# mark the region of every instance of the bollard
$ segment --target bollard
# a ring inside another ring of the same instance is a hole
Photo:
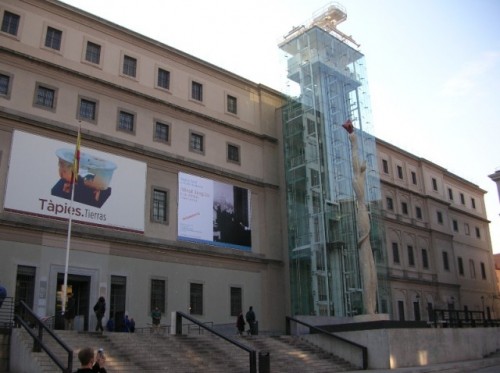
[[[259,356],[258,363],[259,369],[259,373],[270,373],[270,353],[268,352],[264,352],[260,351],[258,355]]]

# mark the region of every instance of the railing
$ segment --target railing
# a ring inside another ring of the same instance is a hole
[[[6,297],[0,307],[0,329],[7,330],[9,330],[13,328],[14,324],[14,301],[12,297]]]
[[[438,309],[434,309],[432,314],[433,318],[432,322],[435,327],[450,327],[455,328],[485,326],[500,326],[500,320],[486,319],[484,311],[470,311],[460,310]]]
[[[214,334],[232,344],[249,353],[250,373],[257,373],[257,354],[255,350],[225,335],[217,331],[201,322],[182,312],[178,311],[176,313],[175,334],[180,335],[182,334],[182,318],[184,318],[213,334]]]
[[[54,363],[60,368],[62,373],[71,373],[73,366],[73,350],[68,346],[51,330],[45,325],[44,320],[40,319],[22,300],[19,305],[19,313],[27,316],[28,320],[26,320],[17,314],[14,317],[15,322],[26,330],[33,339],[33,352],[39,352],[43,349]],[[46,332],[45,336],[50,336],[68,353],[67,366],[52,352],[44,341],[44,332]]]
[[[368,352],[367,347],[360,345],[356,343],[343,338],[327,331],[292,317],[286,316],[286,334],[291,336],[291,321],[309,328],[309,333],[313,334],[317,333],[328,337],[329,338],[336,340],[336,341],[354,348],[355,350],[359,350],[361,354],[362,368],[365,371],[368,367]]]

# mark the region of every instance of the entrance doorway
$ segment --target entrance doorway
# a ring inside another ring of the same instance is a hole
[[[117,276],[113,275],[111,278],[110,306],[110,311],[109,318],[113,320],[114,322],[115,331],[119,332],[124,331],[124,324],[126,297],[126,277],[122,276]]]
[[[91,276],[68,274],[67,287],[67,294],[72,293],[75,300],[75,321],[74,325],[75,329],[82,329],[87,332],[89,325],[90,291]],[[57,278],[56,302],[55,309],[56,310],[55,329],[64,329],[64,319],[61,313],[62,311],[62,289],[64,282],[64,273],[58,273]]]

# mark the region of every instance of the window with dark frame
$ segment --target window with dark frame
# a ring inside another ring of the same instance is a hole
[[[20,22],[20,16],[16,14],[12,13],[8,11],[4,11],[1,28],[1,31],[9,34],[15,36],[17,36],[18,31]]]
[[[227,149],[227,159],[232,162],[239,163],[240,161],[240,157],[239,150],[240,150],[238,146],[232,144],[228,144]]]
[[[399,179],[403,179],[403,170],[402,166],[399,166],[398,164],[397,169],[398,177]]]
[[[447,251],[443,251],[442,253],[443,265],[443,269],[447,271],[451,270],[450,269],[449,264],[449,260],[448,253]]]
[[[197,315],[202,315],[203,313],[203,284],[195,283],[190,283],[190,314]]]
[[[192,132],[191,131],[190,138],[190,149],[193,151],[203,153],[204,151],[204,144],[203,139],[204,141],[204,136],[200,134]]]
[[[387,174],[389,173],[388,162],[388,161],[384,159],[382,160],[383,172]]]
[[[229,95],[227,95],[227,112],[234,114],[237,114],[237,98],[233,96]]]
[[[481,273],[482,279],[485,280],[487,279],[485,265],[485,263],[483,262],[480,263]]]
[[[439,224],[443,224],[443,215],[441,211],[437,211],[437,220]]]
[[[101,48],[101,46],[95,43],[88,41],[87,44],[85,58],[86,61],[96,64],[100,64]]]
[[[167,223],[168,219],[167,210],[168,206],[167,204],[168,194],[166,190],[153,189],[152,204],[152,221],[162,223]]]
[[[55,106],[55,90],[41,85],[38,85],[36,94],[35,103],[36,105],[48,108],[54,108]]]
[[[192,83],[191,98],[198,101],[203,101],[203,85],[200,83],[193,81]]]
[[[476,209],[476,203],[474,198],[471,198],[471,205],[473,209]]]
[[[422,211],[421,207],[417,206],[416,206],[415,210],[417,219],[422,219]]]
[[[470,228],[468,223],[464,223],[464,230],[466,235],[470,235]]]
[[[415,266],[415,260],[413,247],[412,245],[408,245],[407,247],[408,257],[408,262],[409,266]]]
[[[458,232],[459,228],[458,227],[458,221],[454,219],[452,222],[453,226],[453,230],[456,232]]]
[[[160,68],[158,68],[157,82],[157,86],[167,90],[171,89],[170,88],[170,72],[164,69]]]
[[[460,193],[460,198],[462,206],[463,205],[465,205],[465,197],[463,193]]]
[[[422,259],[422,264],[423,268],[428,269],[429,267],[428,254],[427,249],[421,249]]]
[[[387,209],[393,211],[394,208],[393,203],[393,199],[390,197],[386,197],[386,201]]]
[[[166,300],[166,281],[162,279],[151,279],[151,291],[150,312],[152,312],[157,306],[161,312],[164,313],[166,312],[165,306]]]
[[[81,98],[83,99],[80,99],[80,103],[79,118],[84,119],[91,121],[95,121],[96,119],[96,109],[97,105],[96,102],[86,99]]]
[[[170,127],[168,124],[157,121],[156,120],[155,125],[154,140],[166,143],[169,143],[170,139],[170,135],[169,131]]]
[[[457,259],[459,275],[465,276],[464,275],[464,270],[463,261],[462,257],[458,257]]]
[[[448,192],[449,200],[453,200],[453,190],[450,188],[448,188]]]
[[[481,234],[480,229],[479,227],[475,227],[476,238],[481,238]]]
[[[393,262],[397,264],[401,263],[400,262],[399,251],[398,244],[395,242],[392,243],[393,258]]]
[[[129,56],[125,55],[123,59],[123,74],[132,77],[136,78],[137,63],[137,59],[134,58]]]
[[[411,174],[412,182],[415,186],[417,183],[417,177],[416,172],[412,171]]]
[[[242,288],[240,287],[231,287],[230,290],[230,305],[231,309],[230,310],[231,316],[237,317],[243,310],[242,299]]]
[[[134,114],[123,111],[119,111],[119,117],[118,128],[121,130],[128,132],[134,132],[134,118],[135,118]]]
[[[45,47],[60,51],[61,48],[62,36],[62,31],[56,29],[49,26],[47,29],[45,40]]]
[[[408,206],[407,202],[402,202],[401,205],[402,212],[404,215],[408,215]]]
[[[4,96],[8,96],[9,92],[10,84],[10,76],[3,74],[0,73],[0,95]]]
[[[434,191],[438,191],[437,180],[436,178],[432,178],[432,186]]]
[[[475,264],[473,260],[471,259],[470,258],[469,263],[470,275],[472,279],[475,279],[476,277]]]

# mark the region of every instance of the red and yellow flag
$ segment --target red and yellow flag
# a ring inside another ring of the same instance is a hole
[[[72,178],[72,182],[77,183],[78,179],[79,168],[80,160],[80,147],[81,137],[80,128],[78,131],[77,140],[74,157],[73,163]]]

